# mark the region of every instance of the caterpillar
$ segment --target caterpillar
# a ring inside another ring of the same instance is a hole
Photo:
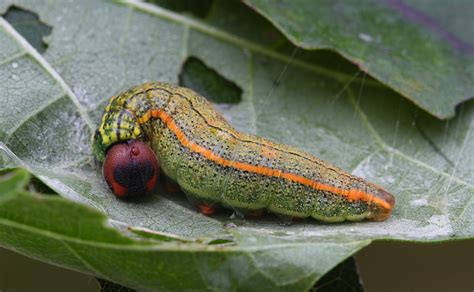
[[[122,156],[147,152],[150,146],[158,161],[162,172],[177,183],[184,192],[195,200],[209,205],[218,204],[238,210],[249,212],[264,210],[283,216],[294,218],[312,217],[325,222],[358,221],[365,219],[380,221],[388,218],[395,204],[395,198],[381,187],[346,172],[294,147],[273,142],[257,136],[237,131],[220,115],[206,99],[190,89],[160,82],[152,82],[133,87],[112,97],[105,109],[100,126],[94,135],[93,150],[97,159],[103,162],[112,147],[121,147]],[[156,179],[156,165],[150,162],[143,168],[145,174],[139,175],[140,184],[144,185]],[[114,169],[103,172],[114,173],[120,182],[124,180],[120,170]],[[118,168],[136,171],[140,168],[127,166],[127,161]],[[144,192],[150,191],[150,186],[143,186],[137,189]],[[137,180],[132,174],[130,180]]]

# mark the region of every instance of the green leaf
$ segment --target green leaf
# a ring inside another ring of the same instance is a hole
[[[15,193],[0,194],[0,245],[15,250],[44,261],[60,265],[67,268],[95,275],[136,289],[158,289],[181,290],[197,289],[208,290],[251,289],[256,291],[266,289],[308,289],[317,277],[326,272],[333,263],[329,260],[314,261],[322,256],[329,249],[340,257],[347,257],[349,253],[366,245],[369,241],[350,242],[342,245],[332,242],[323,242],[307,244],[277,237],[261,239],[257,236],[238,238],[240,245],[209,245],[176,241],[144,241],[125,236],[108,226],[112,224],[104,214],[93,209],[59,197],[43,196],[18,189]],[[28,174],[23,170],[17,170],[11,174],[19,180]],[[298,256],[299,262],[289,260],[291,256]],[[3,189],[5,182],[0,179],[0,189]],[[281,269],[287,265],[288,269]]]
[[[457,118],[444,122],[439,121],[418,109],[399,95],[363,77],[353,84],[354,76],[337,70],[338,59],[329,60],[323,68],[309,61],[295,60],[289,55],[208,24],[138,1],[115,3],[100,1],[65,2],[15,1],[15,5],[37,13],[41,20],[53,28],[48,41],[49,46],[44,55],[39,55],[5,20],[0,18],[0,112],[0,167],[23,166],[63,197],[100,210],[127,234],[129,228],[159,235],[141,236],[150,239],[168,238],[167,244],[160,241],[159,248],[141,247],[135,252],[135,239],[118,237],[113,251],[95,243],[94,232],[87,238],[80,233],[72,234],[74,242],[88,240],[87,246],[70,244],[91,269],[54,240],[67,231],[63,224],[65,212],[45,207],[56,216],[46,217],[36,212],[25,212],[20,220],[34,223],[39,217],[48,232],[31,233],[29,228],[14,231],[19,237],[0,236],[0,245],[67,267],[80,270],[132,288],[160,288],[177,289],[185,287],[252,289],[266,288],[309,289],[323,274],[374,239],[392,239],[430,242],[473,237],[474,153],[473,129],[474,102],[468,102],[460,106]],[[91,136],[98,124],[107,99],[121,90],[149,80],[177,83],[183,64],[190,56],[196,58],[242,89],[242,102],[220,109],[228,120],[239,129],[302,148],[336,165],[384,186],[396,196],[397,202],[393,215],[387,221],[337,224],[324,224],[311,220],[296,222],[291,226],[282,226],[271,216],[258,220],[234,220],[225,213],[212,218],[199,215],[179,193],[148,197],[138,202],[119,201],[112,196],[102,178],[101,167],[94,162],[91,152]],[[30,204],[21,196],[13,200],[28,211]],[[47,237],[56,223],[61,227],[52,238]],[[181,247],[178,252],[160,248],[168,245]],[[134,248],[123,247],[121,240],[131,240]],[[7,10],[10,2],[1,2],[0,13]],[[206,246],[200,242],[222,242],[226,244]],[[59,250],[47,248],[46,242]],[[59,204],[74,204],[63,200]]]
[[[474,88],[472,84],[474,77],[474,22],[471,16],[474,6],[472,1],[408,1],[395,0],[379,1],[375,0],[361,1],[331,1],[281,0],[277,1],[259,0],[245,0],[246,3],[267,18],[277,27],[296,45],[305,49],[330,49],[336,51],[375,78],[386,84],[422,108],[439,118],[454,117],[456,105],[474,96]]]
[[[2,174],[3,174],[0,181],[0,192],[5,196],[11,193],[14,193],[25,188],[30,178],[28,172],[24,171],[17,171],[11,174],[7,174],[5,175],[2,170]]]

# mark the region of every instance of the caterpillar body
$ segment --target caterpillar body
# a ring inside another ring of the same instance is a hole
[[[363,219],[384,220],[390,215],[395,203],[394,197],[382,188],[346,172],[319,159],[312,155],[291,146],[275,143],[263,138],[237,131],[221,116],[205,98],[189,89],[159,82],[141,84],[111,98],[103,116],[101,124],[94,137],[94,152],[99,161],[103,160],[110,145],[129,140],[141,140],[148,144],[156,155],[162,170],[167,176],[176,181],[185,193],[202,202],[217,203],[239,210],[251,211],[264,209],[280,215],[301,218],[310,217],[327,222],[358,221]]]

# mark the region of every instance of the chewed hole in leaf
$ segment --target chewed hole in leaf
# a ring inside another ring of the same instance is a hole
[[[214,0],[202,0],[198,1],[194,0],[148,0],[145,2],[153,3],[166,9],[181,13],[189,13],[197,17],[201,18],[205,18],[208,14],[211,9]]]
[[[354,257],[350,257],[332,269],[326,274],[322,278],[321,277],[310,291],[322,291],[326,292],[337,291],[354,291],[352,292],[364,291],[359,275],[356,263]]]
[[[103,292],[110,292],[114,291],[127,292],[134,292],[137,290],[130,288],[126,287],[116,283],[100,278],[96,278],[97,281],[100,286],[100,291]]]
[[[57,193],[39,179],[33,176],[30,181],[30,183],[28,187],[28,189],[30,192],[39,193],[46,195],[57,195]]]
[[[239,103],[242,99],[242,89],[234,83],[228,80],[212,69],[207,66],[199,59],[195,57],[189,57],[185,62],[179,77],[179,85],[190,88],[202,95],[212,102],[220,104],[224,103],[231,104]]]
[[[49,195],[56,195],[58,194],[38,178],[29,174],[24,170],[20,168],[5,168],[0,170],[0,192],[7,192],[10,190],[21,190],[25,189],[32,193],[38,194]]]
[[[29,11],[23,9],[15,6],[11,6],[3,16],[32,46],[40,53],[44,53],[48,46],[44,41],[43,38],[51,33],[53,27],[41,21],[36,13]]]
[[[215,239],[209,242],[208,241],[208,245],[234,245],[236,244],[234,240],[223,238],[218,238],[220,239]]]

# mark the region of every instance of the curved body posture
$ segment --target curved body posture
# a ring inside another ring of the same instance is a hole
[[[201,202],[216,203],[239,210],[255,211],[264,209],[277,214],[300,218],[311,217],[328,222],[338,222],[346,220],[357,221],[364,219],[384,220],[389,216],[394,205],[394,197],[382,188],[345,172],[301,150],[256,136],[240,132],[231,127],[206,99],[189,89],[164,83],[154,82],[134,87],[111,98],[107,106],[100,126],[95,136],[94,150],[98,160],[103,160],[108,147],[115,143],[132,139],[145,141],[155,152],[163,172],[178,183],[182,190]]]

